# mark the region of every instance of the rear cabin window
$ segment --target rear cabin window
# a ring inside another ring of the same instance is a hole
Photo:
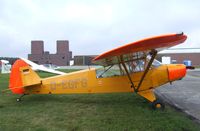
[[[118,76],[122,75],[121,71],[118,65],[112,65],[114,66],[109,66],[97,69],[96,72],[97,79],[98,78],[102,78],[107,77]]]

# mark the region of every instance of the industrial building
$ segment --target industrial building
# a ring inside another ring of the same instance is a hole
[[[64,66],[69,65],[70,61],[72,58],[72,53],[73,52],[69,51],[69,41],[65,40],[58,40],[57,43],[57,50],[56,54],[50,54],[49,51],[44,51],[44,42],[39,40],[37,41],[31,41],[31,54],[28,54],[28,59],[38,64],[51,64],[59,66]]]
[[[77,55],[79,56],[74,56],[74,65],[80,66],[81,65],[95,65],[92,63],[92,59],[93,59],[98,55]]]
[[[178,49],[170,49],[159,52],[157,58],[158,60],[162,61],[162,57],[169,57],[170,59],[170,63],[175,63],[173,64],[178,63],[183,64],[185,60],[186,61],[191,61],[191,65],[194,66],[200,66],[200,48],[180,48]]]

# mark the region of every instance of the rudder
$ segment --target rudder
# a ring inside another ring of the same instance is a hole
[[[18,94],[24,94],[25,90],[24,91],[24,87],[33,85],[38,84],[42,83],[41,82],[40,78],[30,67],[27,63],[20,59],[18,59],[13,65],[11,69],[9,84],[9,89],[13,92],[11,93]]]

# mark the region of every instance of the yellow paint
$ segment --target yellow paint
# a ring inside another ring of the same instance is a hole
[[[24,87],[31,86],[39,84],[41,84],[41,80],[39,76],[36,74],[38,73],[36,73],[28,66],[26,67],[22,67],[20,68],[21,76],[23,84]]]
[[[152,89],[147,90],[138,92],[138,94],[149,100],[150,102],[154,102],[152,101],[156,100],[156,98],[154,94]]]
[[[128,79],[127,75],[121,76],[116,76],[104,78],[96,78],[96,71],[94,68],[75,72],[66,74],[67,75],[62,75],[41,79],[36,75],[36,73],[29,68],[22,68],[21,71],[23,82],[24,87],[29,86],[25,88],[25,93],[28,94],[65,94],[86,93],[103,93],[124,92],[134,92],[133,88],[131,88],[131,84]],[[164,84],[168,82],[168,76],[167,67],[168,66],[165,65],[149,70],[138,92],[138,94],[142,96],[152,102],[156,99],[152,90],[152,89]],[[135,72],[137,73],[130,74],[135,86],[137,86],[140,80],[143,73],[144,72]],[[30,70],[24,73],[23,70],[28,70],[26,69]]]

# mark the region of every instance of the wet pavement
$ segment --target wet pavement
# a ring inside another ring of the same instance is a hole
[[[164,85],[160,88],[157,88],[155,91],[156,95],[162,100],[167,103],[184,112],[189,116],[195,120],[199,123],[200,123],[200,70],[195,70],[191,71],[188,71],[186,77],[181,80],[173,82],[172,85],[168,84]]]

